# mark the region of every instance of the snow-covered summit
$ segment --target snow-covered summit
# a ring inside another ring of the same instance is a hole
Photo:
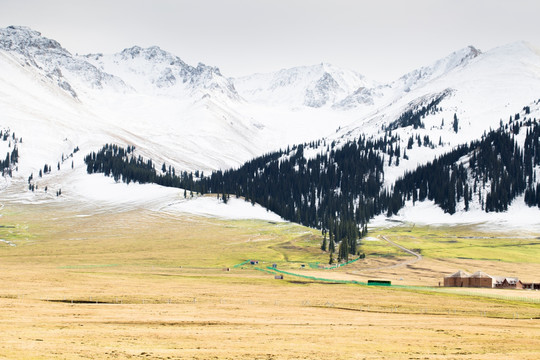
[[[432,64],[409,73],[390,85],[376,89],[383,93],[383,101],[375,105],[371,114],[363,116],[329,137],[332,141],[345,142],[356,138],[362,134],[375,137],[385,136],[385,129],[392,128],[392,133],[400,138],[399,145],[402,149],[407,148],[407,159],[402,160],[399,165],[385,166],[385,181],[389,185],[404,173],[433,160],[437,156],[449,151],[458,145],[479,139],[489,130],[498,128],[501,122],[518,113],[525,107],[540,100],[540,51],[533,46],[524,42],[517,42],[498,47],[485,52],[481,52],[471,47],[460,50]],[[417,147],[409,144],[411,138],[415,144],[424,144]]]
[[[21,64],[31,66],[55,82],[61,88],[75,98],[77,97],[77,90],[83,88],[97,89],[108,88],[118,91],[127,91],[126,87],[122,80],[99,70],[89,63],[73,55],[65,49],[56,41],[42,36],[40,32],[21,26],[11,26],[0,29],[0,49],[14,56]]]
[[[108,143],[136,146],[138,153],[158,164],[166,163],[180,171],[229,169],[263,153],[322,138],[340,145],[363,134],[369,137],[384,136],[386,127],[390,126],[403,155],[399,162],[386,158],[384,179],[389,186],[406,171],[411,171],[458,145],[481,137],[486,130],[498,127],[501,119],[507,119],[540,98],[540,50],[522,41],[483,52],[468,46],[429,65],[417,69],[386,85],[380,85],[355,72],[324,63],[281,70],[273,73],[253,75],[234,79],[223,76],[217,67],[187,64],[179,57],[156,46],[145,48],[134,46],[115,54],[73,55],[56,41],[46,38],[36,31],[23,27],[0,28],[0,128],[8,128],[25,142],[18,143],[19,160],[8,190],[17,199],[24,193],[29,201],[53,196],[43,190],[63,188],[74,196],[87,176],[82,157]],[[40,192],[28,192],[28,179],[33,173]],[[37,175],[46,163],[54,169],[40,179]],[[409,112],[419,118],[395,121]],[[323,147],[305,152],[313,154],[321,152]],[[531,114],[537,117],[538,112],[531,104]],[[418,115],[421,108],[429,106],[430,110]],[[460,120],[454,128],[454,115]],[[7,141],[5,151],[13,150]]]
[[[390,87],[397,88],[402,91],[408,92],[437,78],[446,74],[459,67],[463,67],[470,63],[470,61],[482,54],[480,50],[472,46],[469,46],[454,52],[447,56],[434,62],[433,64],[416,69],[404,75],[390,85],[392,86]]]
[[[102,70],[115,75],[121,78],[140,93],[155,95],[167,95],[175,97],[181,97],[192,96],[198,98],[205,96],[215,96],[226,99],[238,100],[239,97],[231,81],[223,76],[217,67],[213,67],[200,63],[195,67],[188,65],[178,57],[156,46],[145,48],[134,46],[123,50],[119,53],[110,55],[96,54],[85,55],[84,58]]]
[[[31,59],[38,54],[50,56],[54,54],[64,56],[70,56],[69,52],[62,47],[57,41],[43,37],[40,32],[31,29],[31,28],[23,26],[8,26],[10,27],[0,29],[0,47],[5,50],[17,52]]]
[[[268,105],[277,106],[297,107],[304,106],[315,108],[328,107],[342,100],[351,93],[362,87],[372,88],[374,83],[355,71],[345,69],[326,63],[322,63],[314,66],[303,66],[286,69],[271,73],[259,74],[237,78],[234,81],[240,95],[249,101]]]
[[[431,64],[414,70],[389,83],[371,87],[367,86],[360,87],[337,103],[333,105],[333,109],[344,110],[353,110],[363,108],[376,104],[375,108],[379,108],[392,103],[405,96],[410,92],[429,84],[439,78],[443,77],[452,72],[465,67],[483,53],[472,45],[468,47],[458,50],[443,58],[438,60]]]

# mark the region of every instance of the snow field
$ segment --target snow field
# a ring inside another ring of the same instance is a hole
[[[0,128],[8,128],[24,141],[19,145],[20,163],[12,179],[3,179],[0,186],[5,191],[0,196],[17,197],[22,201],[59,201],[53,193],[61,188],[65,197],[82,198],[97,204],[119,204],[123,206],[161,206],[172,198],[178,198],[179,189],[162,189],[153,185],[119,184],[100,175],[87,176],[83,160],[84,156],[108,143],[135,146],[137,154],[153,161],[158,169],[164,163],[173,166],[176,172],[202,170],[207,174],[212,170],[233,168],[256,156],[297,144],[325,138],[327,145],[334,141],[340,145],[363,134],[375,137],[383,135],[381,128],[395,120],[414,103],[450,89],[450,93],[439,105],[443,110],[423,118],[425,129],[400,128],[393,132],[401,137],[402,154],[410,137],[428,135],[435,145],[440,137],[445,145],[432,149],[417,146],[406,150],[410,160],[400,159],[400,165],[385,166],[385,186],[389,186],[407,171],[427,162],[459,145],[477,138],[540,97],[540,51],[532,45],[520,42],[500,47],[483,53],[471,47],[464,48],[433,64],[416,70],[389,84],[380,85],[353,71],[340,69],[328,64],[287,69],[270,74],[260,74],[234,79],[226,78],[215,68],[200,64],[196,67],[187,65],[177,57],[156,47],[145,49],[134,47],[114,55],[73,56],[58,44],[28,29],[1,29],[12,37],[15,45],[0,50]],[[202,198],[173,205],[179,210],[206,213],[222,214],[220,203],[210,206],[209,200]],[[363,88],[368,89],[373,99],[354,108],[340,109],[331,106]],[[32,174],[40,190],[34,194],[28,192],[27,178]],[[326,150],[305,148],[305,157],[311,158]],[[225,212],[244,214],[244,209],[236,208],[236,199]],[[459,119],[460,131],[454,134],[452,123],[454,112]],[[46,164],[52,167],[51,173],[38,178],[39,171]],[[69,92],[60,82],[67,82],[76,95]],[[0,141],[0,157],[5,152],[6,146]],[[461,221],[457,213],[452,221]],[[46,185],[50,190],[46,195],[43,190]],[[75,146],[81,150],[73,155]],[[537,105],[532,115],[539,113]],[[250,213],[256,213],[249,203]]]

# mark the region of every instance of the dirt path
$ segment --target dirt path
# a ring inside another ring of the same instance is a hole
[[[421,255],[394,242],[390,240],[384,236],[380,237],[391,245],[400,249],[409,254],[414,256],[415,258],[402,261],[395,264],[379,267],[363,269],[360,271],[353,271],[347,273],[357,275],[365,272],[382,270],[395,268],[413,264],[423,259]]]
[[[389,266],[386,268],[391,268],[403,266],[412,264],[417,262],[423,259],[423,257],[419,254],[396,243],[390,240],[386,237],[381,235],[382,239],[383,239],[393,246],[397,247],[406,252],[416,257],[415,258],[415,259],[406,260],[400,263]]]

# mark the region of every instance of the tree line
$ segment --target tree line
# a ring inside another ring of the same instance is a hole
[[[384,187],[385,156],[400,158],[406,155],[399,148],[400,139],[389,131],[377,139],[367,139],[364,135],[340,145],[323,141],[302,144],[260,156],[247,162],[238,169],[218,170],[207,176],[185,172],[177,173],[173,167],[163,164],[160,171],[156,171],[156,164],[134,154],[134,147],[123,148],[116,145],[106,145],[100,150],[84,157],[88,173],[101,173],[123,182],[153,183],[186,189],[193,193],[214,193],[225,200],[231,195],[259,204],[288,220],[322,230],[325,240],[324,247],[332,254],[336,251],[339,260],[347,259],[349,254],[357,253],[356,240],[367,232],[367,223],[378,214],[394,215],[408,202],[432,200],[446,212],[452,214],[461,209],[468,211],[474,202],[486,212],[505,211],[516,197],[524,194],[528,206],[540,206],[540,189],[536,176],[540,163],[540,126],[536,120],[518,119],[486,134],[480,139],[461,146],[404,175],[389,188]],[[521,148],[514,138],[524,130],[525,144]],[[424,138],[424,144],[431,144],[430,138]],[[308,148],[310,155],[305,156]],[[313,149],[319,149],[315,155]]]
[[[13,148],[10,152],[6,152],[6,156],[3,161],[0,158],[0,168],[2,171],[3,176],[7,175],[11,176],[12,174],[13,167],[17,165],[19,158],[18,143],[22,142],[22,138],[17,138],[15,134],[10,132],[10,130],[0,130],[0,139],[3,141],[9,141],[9,147],[11,147],[13,142]]]

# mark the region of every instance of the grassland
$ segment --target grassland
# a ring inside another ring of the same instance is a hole
[[[467,259],[523,263],[537,263],[540,256],[540,237],[536,234],[529,233],[525,230],[517,233],[513,231],[488,231],[470,226],[461,226],[415,227],[410,224],[383,230],[383,233],[407,248],[419,250],[422,255],[431,258],[446,258]]]
[[[288,271],[337,279],[392,278],[394,283],[406,285],[436,285],[441,275],[459,268],[504,272],[511,270],[524,278],[526,272],[539,273],[538,244],[533,235],[490,234],[469,228],[398,228],[372,231],[372,236],[384,235],[401,244],[421,251],[425,258],[417,264],[385,270],[368,270],[405,260],[408,256],[380,241],[364,242],[362,246],[368,257],[345,268],[326,270],[300,266],[328,262],[328,254],[320,252],[320,232],[293,224],[256,221],[231,221],[183,216],[172,216],[143,210],[109,213],[76,212],[51,205],[20,206],[7,204],[2,212],[0,237],[17,246],[0,243],[0,329],[0,359],[121,359],[130,358],[175,359],[324,359],[441,358],[464,359],[535,359],[540,349],[540,303],[512,298],[530,292],[507,291],[497,299],[481,294],[445,293],[417,287],[389,288],[318,282],[290,276],[281,281],[248,265],[232,267],[249,259],[259,259],[261,269],[273,263]],[[499,247],[515,249],[503,260],[494,260]],[[483,251],[462,254],[464,244],[469,241]],[[502,245],[526,241],[523,247]]]

